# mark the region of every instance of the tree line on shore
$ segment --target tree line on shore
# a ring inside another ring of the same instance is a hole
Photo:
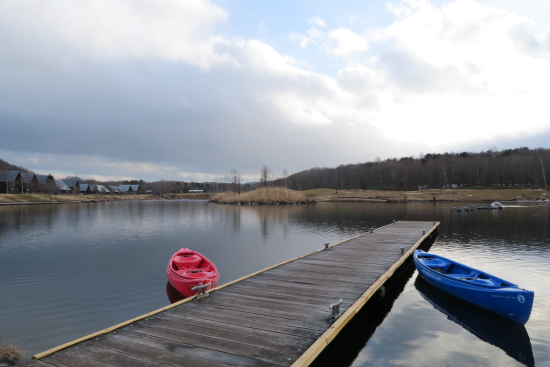
[[[404,191],[441,188],[469,187],[473,188],[524,187],[548,187],[550,167],[550,149],[531,149],[525,147],[499,151],[494,148],[479,153],[461,152],[463,153],[421,154],[417,157],[390,158],[385,160],[377,159],[373,162],[341,165],[335,168],[312,168],[274,181],[274,185],[282,185],[284,180],[290,189],[301,190],[320,188],[349,189],[353,188],[360,189],[395,190]]]
[[[466,187],[470,188],[541,187],[548,187],[550,167],[550,149],[515,148],[498,151],[495,147],[478,153],[469,152],[455,153],[438,153],[420,154],[416,157],[389,158],[385,160],[376,159],[372,162],[342,165],[334,168],[313,168],[289,175],[285,169],[280,177],[274,176],[269,166],[264,164],[260,171],[259,181],[255,183],[241,183],[241,173],[234,169],[228,175],[213,182],[186,182],[162,180],[154,182],[147,182],[135,180],[104,182],[88,179],[79,179],[81,183],[110,185],[127,184],[140,184],[143,190],[151,190],[155,193],[179,193],[197,189],[213,193],[232,191],[236,193],[253,190],[259,187],[274,186],[300,191],[319,188],[389,190],[405,191],[431,189]],[[12,165],[0,159],[0,170],[18,170],[22,172],[32,172],[24,168]]]

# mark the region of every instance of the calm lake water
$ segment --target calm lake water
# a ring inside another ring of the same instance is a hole
[[[412,204],[321,203],[305,206],[222,206],[201,201],[136,201],[87,204],[17,206],[0,206],[0,342],[18,342],[29,356],[169,304],[166,289],[165,267],[170,256],[182,246],[201,252],[215,262],[221,274],[221,284],[288,259],[323,247],[326,242],[334,243],[398,220],[441,220],[440,235],[429,251],[485,270],[535,292],[535,302],[530,320],[524,328],[502,322],[484,313],[453,302],[418,279],[416,270],[389,294],[376,320],[357,324],[351,348],[334,357],[334,365],[349,366],[395,365],[440,366],[464,366],[483,365],[506,366],[527,365],[550,366],[550,205],[527,203],[507,206],[501,211],[450,212],[451,204],[416,203]]]

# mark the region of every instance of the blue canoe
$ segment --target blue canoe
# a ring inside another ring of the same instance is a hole
[[[427,253],[416,249],[413,256],[415,265],[422,277],[429,283],[443,291],[481,308],[494,313],[519,324],[523,325],[529,320],[534,298],[534,292],[522,289],[515,284],[509,282],[476,269],[467,266],[441,256]]]

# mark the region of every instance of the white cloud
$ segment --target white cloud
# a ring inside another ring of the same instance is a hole
[[[309,20],[310,24],[315,25],[321,27],[326,27],[325,21],[322,18],[318,17],[314,17]]]
[[[547,33],[536,33],[536,26],[532,20],[503,9],[490,7],[471,0],[458,0],[437,8],[426,1],[405,0],[396,5],[388,4],[388,9],[401,18],[387,27],[369,30],[363,37],[349,29],[339,28],[321,32],[312,27],[300,42],[317,45],[322,52],[334,54],[348,61],[348,66],[340,69],[337,82],[329,101],[323,101],[324,108],[297,108],[296,111],[321,111],[327,122],[334,120],[335,115],[346,115],[352,122],[364,119],[377,126],[393,139],[403,142],[422,142],[435,147],[483,140],[526,132],[532,135],[541,129],[549,129],[550,125],[543,110],[545,96],[550,94],[550,71]],[[369,52],[371,48],[376,50],[363,63],[349,57],[354,54]],[[295,96],[281,104],[287,106],[301,104]],[[335,114],[325,113],[326,106],[334,107]],[[311,115],[308,121],[316,121]],[[454,132],[442,134],[449,129]]]
[[[365,39],[349,29],[343,28],[334,29],[327,33],[315,27],[311,27],[305,34],[299,34],[295,33],[291,34],[291,38],[299,43],[302,48],[305,48],[311,45],[318,47],[320,51],[326,54],[331,54],[345,59],[356,54],[357,53],[366,51],[368,49],[368,45]]]
[[[516,14],[482,5],[472,0],[460,0],[439,8],[424,5],[412,15],[380,31],[375,37],[392,45],[394,66],[388,66],[388,53],[384,56],[378,56],[378,67],[387,72],[388,82],[398,87],[396,94],[385,101],[384,112],[377,120],[384,129],[403,141],[441,139],[440,131],[451,128],[454,136],[444,138],[443,143],[481,139],[493,136],[497,133],[512,134],[549,124],[542,115],[543,96],[549,94],[550,72],[548,57],[538,57],[530,51],[534,47],[522,47],[517,44],[527,39],[530,44],[547,36],[534,34],[529,20]],[[539,56],[543,51],[537,47]],[[396,105],[395,100],[402,101]],[[410,124],[402,123],[409,120]]]
[[[330,32],[329,35],[330,38],[336,41],[336,46],[332,48],[330,52],[334,53],[336,55],[340,56],[344,56],[358,52],[364,51],[369,47],[365,41],[365,40],[352,31],[348,29],[343,28],[339,28]]]
[[[217,175],[205,173],[197,172],[178,172],[178,176],[183,180],[187,181],[202,182],[215,182],[218,177]]]
[[[398,17],[405,17],[410,16],[417,11],[427,7],[428,5],[426,0],[401,0],[397,5],[393,3],[389,2],[386,5],[386,9],[388,10]]]

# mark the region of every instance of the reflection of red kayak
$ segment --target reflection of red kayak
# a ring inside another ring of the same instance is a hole
[[[219,274],[217,269],[213,263],[201,254],[186,248],[182,248],[170,258],[166,271],[168,280],[175,289],[185,297],[190,297],[196,294],[198,290],[193,290],[190,288],[211,283],[207,290],[218,286]]]
[[[168,299],[171,304],[178,302],[184,299],[185,297],[180,294],[170,283],[171,282],[166,282],[166,292]]]

